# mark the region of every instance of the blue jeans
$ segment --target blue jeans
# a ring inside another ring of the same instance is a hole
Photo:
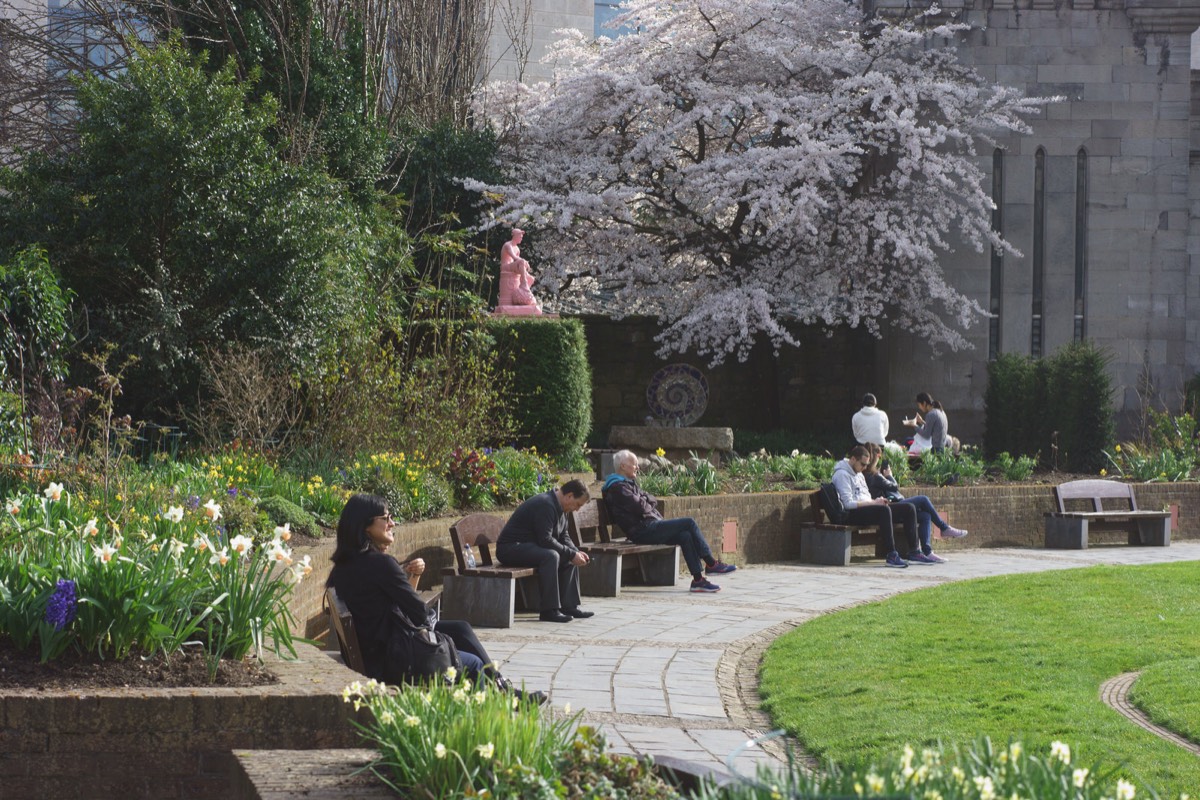
[[[938,514],[932,502],[924,495],[907,498],[900,502],[914,506],[917,514],[919,536],[922,552],[927,555],[932,552],[931,539],[931,523],[943,531],[949,526]]]
[[[672,544],[680,547],[689,571],[697,578],[703,577],[703,563],[714,563],[712,552],[693,518],[677,518],[666,520],[657,520],[638,528],[636,532],[627,538],[638,544]]]

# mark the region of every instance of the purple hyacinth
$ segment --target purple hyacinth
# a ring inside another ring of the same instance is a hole
[[[187,499],[186,504],[189,509],[194,510],[198,509],[200,502],[200,497],[196,495],[189,495]]]
[[[238,491],[237,487],[230,486],[227,492],[228,496],[235,499],[238,495]]]
[[[44,618],[45,622],[54,626],[55,630],[61,631],[75,619],[77,606],[75,581],[67,579],[59,579],[56,585],[56,589],[48,601]]]

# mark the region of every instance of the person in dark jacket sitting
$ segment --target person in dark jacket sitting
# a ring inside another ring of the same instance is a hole
[[[515,691],[509,682],[502,677],[469,622],[456,620],[431,620],[429,610],[409,580],[418,578],[425,568],[424,559],[414,558],[402,564],[385,551],[394,543],[394,522],[383,498],[366,494],[355,494],[349,498],[338,521],[336,547],[331,559],[334,563],[326,585],[333,587],[352,615],[368,677],[384,680],[387,637],[391,630],[393,612],[398,610],[415,626],[427,626],[433,621],[435,630],[448,636],[456,646],[465,672],[473,679],[489,678],[503,689]],[[530,692],[527,696],[544,703],[547,696],[540,692]]]
[[[518,506],[503,528],[497,541],[496,554],[501,564],[536,568],[541,592],[539,620],[562,623],[592,617],[594,612],[581,610],[578,569],[589,564],[589,556],[575,547],[568,531],[566,515],[580,509],[589,499],[588,490],[580,480],[570,480],[562,486],[531,497]]]
[[[604,480],[603,497],[611,520],[620,527],[631,541],[640,544],[671,544],[679,546],[689,570],[693,576],[690,591],[700,593],[711,593],[719,591],[719,587],[706,579],[704,574],[721,574],[733,572],[737,567],[715,559],[695,520],[691,518],[664,519],[657,507],[657,500],[642,489],[636,482],[639,466],[637,455],[628,450],[621,450],[613,455],[614,472]]]

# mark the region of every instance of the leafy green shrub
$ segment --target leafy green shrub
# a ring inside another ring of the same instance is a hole
[[[536,448],[521,450],[508,447],[485,452],[495,465],[494,475],[495,481],[494,493],[498,502],[505,505],[515,505],[532,496],[545,491],[555,485],[555,476],[553,468],[547,459],[538,453]]]
[[[1108,374],[1109,358],[1093,342],[1067,344],[1050,359],[1050,377],[1047,389],[1047,404],[1041,409],[1050,419],[1058,436],[1057,443],[1062,464],[1071,472],[1095,472],[1106,464],[1104,450],[1114,438],[1114,429],[1111,380]]]
[[[1035,417],[1030,414],[1029,399],[1032,394],[1035,376],[1035,361],[1029,357],[1006,352],[988,364],[988,381],[985,393],[985,426],[983,444],[984,456],[995,459],[1002,452],[1025,454],[1036,452],[1034,423]]]
[[[1002,798],[1031,797],[1040,800],[1098,800],[1114,798],[1133,800],[1139,790],[1112,769],[1096,764],[1082,765],[1072,761],[1070,745],[1055,740],[1045,757],[1026,752],[1018,741],[997,748],[986,736],[966,751],[925,748],[919,757],[911,746],[886,762],[845,765],[828,764],[822,769],[810,772],[791,759],[782,772],[763,764],[753,780],[738,781],[721,788],[705,783],[696,800],[774,800],[807,797],[910,798],[955,798],[959,800],[998,800]],[[1157,797],[1152,790],[1142,789],[1148,797]]]
[[[962,453],[956,454],[947,450],[939,451],[926,451],[922,453],[920,466],[915,474],[921,479],[939,486],[951,485],[965,479],[969,480],[981,477],[985,472],[984,464],[973,454],[965,448]]]
[[[1108,357],[1092,342],[1067,344],[1051,357],[1035,360],[1010,354],[1003,355],[989,365],[989,380],[985,398],[986,405],[984,451],[992,459],[1002,452],[1041,457],[1048,466],[1079,472],[1095,472],[1105,463],[1104,448],[1112,441],[1114,429],[1110,379],[1108,375]]]
[[[456,448],[451,455],[447,466],[446,475],[458,507],[487,510],[495,506],[496,464],[487,454],[461,448]]]
[[[512,378],[512,414],[519,443],[553,454],[574,451],[582,447],[591,426],[592,384],[582,323],[577,319],[552,320],[496,320],[489,321],[487,328],[496,339],[498,351]]]
[[[266,515],[272,525],[277,526],[288,525],[291,532],[316,538],[322,536],[322,531],[313,516],[294,503],[282,497],[275,495],[262,498],[259,502],[258,507],[259,511]]]
[[[127,402],[163,407],[191,397],[199,376],[198,353],[239,341],[266,350],[292,369],[311,375],[328,362],[343,338],[361,336],[375,302],[364,281],[376,241],[341,184],[316,169],[288,164],[272,143],[279,105],[270,95],[256,100],[254,87],[237,79],[234,58],[211,74],[203,56],[189,55],[176,38],[129,60],[128,68],[112,76],[85,78],[76,97],[80,113],[78,147],[57,156],[35,156],[0,180],[0,249],[41,241],[66,286],[88,301],[94,332],[141,358],[127,385]]]
[[[1007,452],[1001,452],[992,463],[992,468],[996,470],[1007,480],[1015,482],[1023,481],[1028,479],[1036,466],[1036,460],[1029,456],[1022,456],[1015,458]]]

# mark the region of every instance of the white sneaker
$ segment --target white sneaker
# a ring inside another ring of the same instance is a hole
[[[968,535],[968,531],[963,529],[959,529],[951,526],[942,531],[941,534],[942,538],[956,539],[964,537]]]

